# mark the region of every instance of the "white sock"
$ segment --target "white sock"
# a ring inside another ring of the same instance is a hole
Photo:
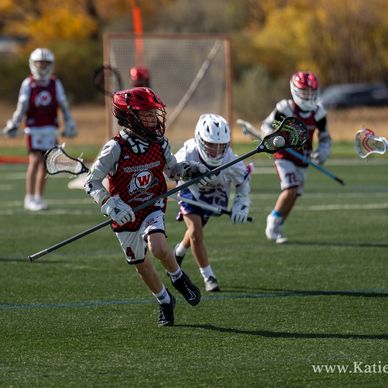
[[[168,272],[173,283],[177,280],[183,275],[182,271],[180,267],[177,268],[179,269],[175,272],[174,273]]]
[[[32,201],[34,198],[34,196],[32,195],[26,194],[25,197],[25,201],[28,202]]]
[[[175,254],[180,257],[186,256],[185,255],[187,250],[182,243],[182,242],[176,247],[175,252]]]
[[[156,298],[157,299],[159,304],[169,304],[171,301],[170,295],[168,294],[167,290],[163,284],[163,287],[161,291],[157,294],[152,293]]]
[[[215,277],[215,276],[210,265],[207,266],[202,268],[200,268],[200,272],[202,276],[205,281],[210,277]]]

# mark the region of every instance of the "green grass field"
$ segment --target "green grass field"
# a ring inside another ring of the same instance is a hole
[[[107,227],[30,263],[26,257],[105,220],[97,208],[82,190],[68,190],[69,177],[49,177],[46,192],[50,210],[36,214],[23,211],[25,165],[0,165],[0,285],[0,387],[345,387],[388,387],[388,337],[387,328],[388,306],[388,160],[385,155],[361,161],[357,156],[338,158],[335,154],[326,167],[345,180],[347,184],[343,187],[310,167],[305,195],[299,200],[285,227],[290,244],[280,246],[267,241],[264,235],[265,220],[278,194],[278,182],[270,160],[264,155],[253,157],[256,167],[252,182],[252,215],[257,219],[255,224],[232,225],[225,216],[212,219],[206,228],[206,239],[212,265],[220,282],[222,293],[205,295],[198,307],[190,307],[177,293],[176,326],[167,328],[156,327],[157,305],[133,269],[126,264],[115,236]],[[168,202],[167,227],[170,247],[174,246],[184,233],[184,225],[175,221],[176,202]],[[189,253],[182,266],[203,289],[202,278]],[[159,264],[155,263],[165,280],[169,284]],[[313,368],[330,368],[319,373]],[[238,152],[247,148],[235,147]]]

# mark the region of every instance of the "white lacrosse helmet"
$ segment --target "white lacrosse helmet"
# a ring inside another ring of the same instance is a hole
[[[210,166],[215,167],[221,165],[225,154],[229,146],[231,138],[230,129],[227,121],[222,116],[215,114],[202,114],[197,123],[195,131],[195,140],[199,150],[200,155],[204,162]]]
[[[315,111],[317,107],[317,103],[319,92],[319,82],[317,78],[314,73],[310,72],[297,72],[292,75],[290,81],[290,88],[293,100],[298,107],[303,111]]]
[[[32,74],[35,79],[41,81],[45,81],[49,79],[52,73],[54,65],[55,59],[54,55],[49,49],[45,48],[36,48],[30,55],[29,60],[29,64],[30,70]]]

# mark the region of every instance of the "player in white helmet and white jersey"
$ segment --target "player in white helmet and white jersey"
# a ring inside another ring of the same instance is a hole
[[[59,79],[52,75],[55,59],[53,54],[48,48],[37,48],[30,54],[29,65],[31,73],[22,83],[20,90],[16,109],[12,117],[7,122],[3,132],[6,136],[15,137],[22,122],[25,117],[25,126],[24,130],[29,154],[29,161],[26,178],[26,192],[24,206],[26,210],[36,211],[45,210],[47,206],[43,198],[46,173],[44,162],[44,152],[56,145],[58,128],[58,107],[62,110],[65,128],[61,135],[65,137],[72,137],[76,136],[75,124],[71,115],[63,86]]]
[[[247,166],[241,161],[215,175],[211,175],[211,181],[205,185],[197,184],[180,191],[181,197],[227,209],[232,187],[236,190],[232,210],[231,221],[237,224],[245,222],[248,216],[250,203],[249,197],[250,187],[249,177],[251,170],[251,165]],[[217,114],[202,114],[199,119],[195,131],[195,137],[185,142],[183,146],[175,155],[177,161],[194,161],[204,163],[209,169],[213,169],[236,158],[230,146],[231,137],[229,125],[223,117]],[[187,227],[185,234],[181,242],[176,245],[175,254],[177,261],[181,263],[187,251],[190,247],[204,280],[206,292],[214,292],[220,290],[219,284],[210,264],[204,240],[204,234],[203,229],[208,221],[210,216],[215,214],[208,210],[180,201],[180,211],[178,215],[178,220],[183,219]]]
[[[308,130],[308,138],[303,148],[295,150],[319,164],[324,164],[330,153],[331,139],[327,125],[326,111],[318,101],[319,93],[319,83],[315,74],[311,72],[296,72],[291,76],[290,85],[292,99],[284,99],[277,103],[276,107],[262,123],[261,130],[265,136],[274,131],[272,124],[274,120],[281,121],[284,117],[293,116],[304,122]],[[297,197],[303,195],[308,164],[284,150],[274,154],[276,170],[280,180],[281,192],[277,199],[274,208],[267,218],[267,223],[265,232],[267,239],[282,243],[288,242],[283,230],[283,224],[289,215],[296,201]],[[313,139],[315,130],[318,130],[319,145],[313,152]]]

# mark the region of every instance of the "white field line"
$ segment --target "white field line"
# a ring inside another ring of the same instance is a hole
[[[367,198],[371,199],[372,198],[376,199],[379,198],[388,199],[388,191],[386,192],[363,192],[341,193],[304,193],[301,199],[318,199],[322,198],[327,199],[331,198],[332,199],[346,199],[348,200],[360,198]],[[257,200],[274,199],[274,200],[279,196],[279,191],[271,193],[250,193],[250,200]]]
[[[24,211],[22,207],[22,202],[19,202],[17,208],[16,206],[0,209],[0,216],[19,215],[32,215],[47,216],[70,215],[80,216],[89,215],[93,216],[98,214],[98,208],[95,212],[93,209],[87,210],[74,209],[52,208],[46,211],[40,212],[32,212]],[[337,204],[317,205],[313,205],[300,207],[296,206],[294,211],[309,212],[335,211],[374,210],[388,209],[388,203],[370,203],[364,204]],[[61,202],[62,206],[63,202]]]
[[[86,216],[91,216],[100,214],[99,213],[97,208],[96,211],[90,210],[89,211],[85,210],[79,210],[59,209],[61,208],[55,209],[50,209],[45,211],[37,212],[25,211],[21,205],[18,209],[0,209],[0,216],[22,215],[23,217],[28,216],[56,216],[61,215]],[[106,218],[101,218],[102,222]]]
[[[335,204],[319,205],[315,205],[299,207],[296,206],[294,210],[297,211],[330,211],[341,210],[339,211],[346,210],[369,210],[388,209],[388,203],[381,203],[379,204],[371,203],[369,204]]]

